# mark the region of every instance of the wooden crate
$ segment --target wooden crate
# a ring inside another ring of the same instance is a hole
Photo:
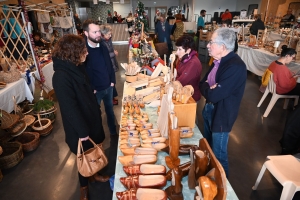
[[[187,126],[193,128],[194,128],[195,124],[196,114],[197,104],[193,98],[191,96],[187,104],[183,104],[174,100],[173,99],[175,115],[177,116],[178,120],[178,125],[179,127],[183,126]]]
[[[211,38],[212,34],[213,33],[209,31],[205,32],[204,32],[200,30],[200,36],[199,40],[209,41]]]
[[[203,138],[199,140],[199,150],[209,153],[210,158],[210,162],[208,167],[208,171],[209,171],[214,168],[215,168],[215,180],[217,187],[218,192],[214,200],[226,200],[227,193],[226,176],[225,172],[222,166],[215,156],[213,152],[206,139],[204,138]]]

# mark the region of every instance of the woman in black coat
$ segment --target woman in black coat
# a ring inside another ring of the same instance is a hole
[[[53,76],[53,85],[59,104],[63,123],[65,132],[65,140],[69,147],[72,153],[77,154],[78,139],[81,139],[84,151],[88,150],[89,148],[93,147],[92,143],[87,139],[90,138],[97,144],[102,143],[105,138],[104,130],[102,125],[101,112],[89,83],[85,70],[85,66],[82,64],[85,60],[88,53],[86,48],[84,39],[82,37],[75,35],[64,35],[57,43],[53,51],[53,67],[55,72]],[[89,178],[84,177],[79,173],[79,178],[81,194],[80,200],[88,200],[88,182]],[[99,181],[104,182],[108,181],[109,177],[96,174],[92,177],[93,181]]]

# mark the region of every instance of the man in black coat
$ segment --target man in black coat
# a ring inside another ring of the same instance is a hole
[[[115,135],[117,134],[115,122],[115,118],[113,108],[113,87],[116,82],[115,78],[115,74],[109,53],[107,48],[105,44],[101,40],[101,36],[100,27],[97,22],[90,19],[87,19],[83,24],[84,33],[86,37],[86,45],[88,52],[87,58],[85,62],[87,71],[93,91],[96,96],[99,107],[101,104],[102,99],[103,101],[107,118],[107,122],[111,135]]]
[[[255,21],[253,22],[251,27],[250,28],[250,33],[253,35],[257,36],[258,30],[264,30],[265,28],[264,23],[261,19],[261,15],[259,14],[258,14],[254,16]]]

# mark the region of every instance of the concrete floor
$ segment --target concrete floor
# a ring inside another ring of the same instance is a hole
[[[278,142],[282,135],[287,115],[291,112],[291,109],[283,110],[283,100],[278,101],[267,118],[262,117],[270,99],[270,95],[265,101],[259,109],[256,106],[262,95],[258,90],[261,81],[256,76],[249,72],[248,74],[247,83],[238,118],[231,133],[228,146],[230,170],[229,181],[240,200],[272,200],[279,199],[283,187],[272,176],[269,172],[266,172],[256,192],[251,189],[254,184],[263,163],[267,155],[274,155],[279,154],[281,150]],[[41,139],[41,143],[37,149],[30,153],[26,153],[22,162],[13,168],[3,171],[4,178],[0,184],[0,199],[3,200],[68,200],[79,200],[79,187],[75,155],[71,154],[67,146],[64,141],[64,132],[60,114],[58,114],[52,134]],[[110,138],[106,122],[105,114],[103,114],[103,122],[106,134],[104,145],[110,163],[102,172],[111,176],[114,174],[114,169],[116,157],[117,142],[118,138]],[[112,194],[108,182],[106,183],[94,183],[90,184],[90,200],[112,200]],[[117,74],[117,89],[119,93],[119,105],[114,107],[115,114],[117,122],[120,120],[121,102],[123,90],[124,74],[121,68]],[[119,51],[118,62],[127,62],[128,45],[114,47]],[[200,130],[203,131],[203,122],[201,113],[205,100],[202,98],[197,109]],[[203,75],[208,69],[207,65],[203,63]],[[293,200],[300,199],[299,193],[297,193]]]

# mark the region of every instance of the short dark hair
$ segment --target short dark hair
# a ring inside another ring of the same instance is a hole
[[[83,37],[76,35],[72,34],[69,34],[65,35],[61,38],[58,41],[55,45],[54,49],[52,53],[52,57],[55,57],[62,60],[69,61],[77,66],[81,63],[81,58],[83,54],[87,52],[85,41]]]
[[[202,10],[201,9],[200,14],[206,13],[206,10]]]
[[[177,40],[175,44],[177,46],[181,46],[184,50],[185,48],[185,51],[190,48],[190,49],[195,50],[195,43],[193,37],[192,37],[188,35],[184,35],[179,38]]]
[[[38,36],[41,38],[41,33],[39,32],[34,32],[33,35],[33,37]]]
[[[226,9],[225,12],[230,10],[228,9]]]
[[[260,14],[256,14],[254,17],[254,19],[261,19],[261,15]]]
[[[86,19],[88,20],[85,20],[82,27],[83,27],[83,30],[88,32],[89,30],[89,25],[92,24],[98,25],[98,22],[96,20],[90,19]]]
[[[297,54],[296,50],[292,48],[288,48],[287,45],[282,45],[281,49],[282,47],[281,55],[279,56],[284,57],[288,55],[290,56],[295,55]]]

